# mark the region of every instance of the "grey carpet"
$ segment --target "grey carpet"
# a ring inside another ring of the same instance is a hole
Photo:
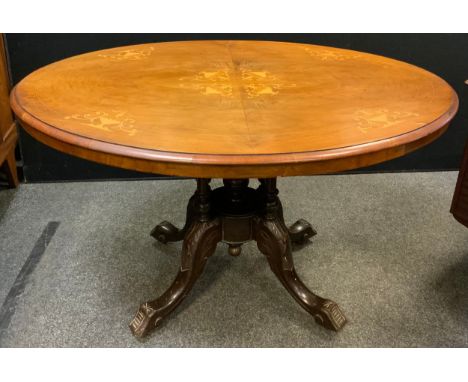
[[[313,319],[294,302],[270,271],[265,260],[252,242],[245,246],[239,258],[228,257],[225,245],[220,245],[191,294],[165,323],[143,342],[133,338],[127,326],[141,302],[155,297],[169,286],[178,268],[181,243],[164,246],[155,242],[148,234],[155,224],[164,219],[183,224],[186,202],[194,190],[194,181],[141,181],[22,185],[19,190],[0,190],[0,304],[4,301],[47,224],[52,221],[61,222],[18,298],[9,324],[0,335],[0,346],[9,347],[221,347],[468,347],[468,230],[455,221],[449,212],[451,199],[457,176],[456,172],[423,173],[321,176],[279,179],[279,188],[285,210],[285,218],[290,223],[300,217],[308,219],[318,232],[312,244],[294,253],[297,270],[304,282],[314,291],[339,303],[350,321],[341,333],[332,333],[316,325]]]

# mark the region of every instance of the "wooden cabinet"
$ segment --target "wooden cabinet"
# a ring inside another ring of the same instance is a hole
[[[16,125],[14,122],[9,102],[9,96],[10,84],[3,35],[0,33],[0,164],[7,175],[10,186],[15,187],[18,185],[18,180],[15,157],[14,151],[17,140],[17,132]]]
[[[453,197],[451,208],[451,212],[458,221],[464,225],[468,227],[468,141],[465,148],[461,165],[455,190]]]

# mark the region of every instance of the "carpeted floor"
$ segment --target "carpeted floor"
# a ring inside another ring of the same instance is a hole
[[[21,185],[18,191],[0,190],[0,305],[0,347],[364,347],[468,347],[468,230],[455,221],[449,212],[457,172],[425,173],[321,176],[279,179],[279,188],[288,224],[303,216],[319,231],[312,244],[294,253],[298,274],[312,290],[339,303],[349,322],[340,333],[330,332],[316,325],[313,319],[296,304],[276,279],[253,242],[244,246],[242,256],[235,258],[228,256],[225,245],[221,244],[191,294],[164,324],[143,342],[133,338],[127,326],[140,303],[157,296],[169,286],[178,269],[180,243],[165,246],[154,241],[148,234],[155,225],[166,218],[181,226],[184,219],[186,203],[196,184],[191,180],[71,183]]]

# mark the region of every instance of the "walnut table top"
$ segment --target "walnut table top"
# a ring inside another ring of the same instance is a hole
[[[371,54],[314,45],[261,41],[188,41],[135,45],[93,52],[66,59],[39,69],[22,80],[12,91],[11,104],[23,127],[37,139],[59,150],[87,159],[110,165],[147,172],[204,178],[242,178],[316,174],[345,170],[373,164],[403,155],[437,138],[447,127],[458,107],[458,99],[452,88],[441,78],[413,65]]]

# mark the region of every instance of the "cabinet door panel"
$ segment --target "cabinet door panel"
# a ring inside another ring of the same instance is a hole
[[[4,44],[3,36],[4,35],[0,34],[0,138],[4,141],[8,132],[10,129],[13,121],[12,119],[12,115],[9,104],[9,95],[10,83],[7,66],[6,56]]]

